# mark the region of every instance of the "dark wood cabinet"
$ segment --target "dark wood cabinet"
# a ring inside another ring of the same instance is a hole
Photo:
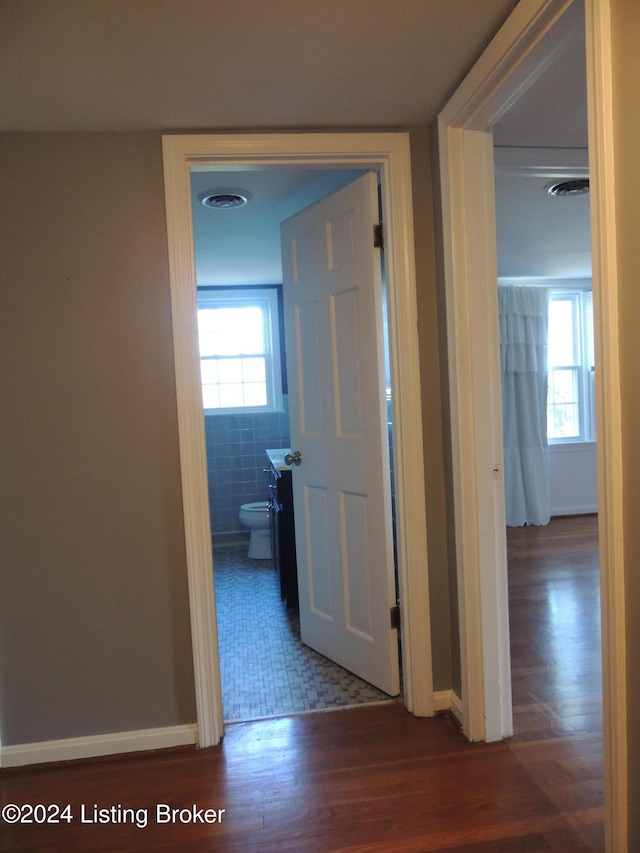
[[[279,576],[281,597],[288,607],[298,607],[298,589],[295,541],[293,498],[291,471],[277,469],[271,461],[267,470],[269,477],[269,501],[272,548],[277,572]]]

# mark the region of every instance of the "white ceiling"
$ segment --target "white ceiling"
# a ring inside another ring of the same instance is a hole
[[[0,130],[43,131],[214,130],[404,128],[429,125],[515,5],[515,0],[330,0],[303,3],[299,0],[0,0]],[[250,190],[254,197],[246,208],[226,212],[197,209],[198,272],[203,283],[264,282],[279,279],[278,221],[345,176],[281,171],[193,176],[196,191],[231,185]],[[499,268],[500,275],[584,275],[588,259],[588,228],[584,228],[585,197],[559,214],[541,204],[541,187],[516,175],[497,180]],[[494,128],[495,144],[503,146],[586,148],[584,37],[578,36]],[[247,222],[246,233],[236,227]]]
[[[553,62],[519,98],[493,128],[495,146],[526,146],[579,149],[587,147],[586,68],[584,16],[563,46],[563,50],[556,55]]]
[[[534,283],[541,279],[591,279],[590,225],[589,194],[555,198],[546,191],[549,184],[558,181],[547,174],[526,173],[521,175],[516,172],[496,175],[496,211],[498,272],[500,277]],[[567,170],[573,174],[576,170]]]
[[[590,220],[589,195],[559,198],[548,195],[547,186],[563,177],[588,176],[585,36],[583,22],[554,61],[493,128],[496,163],[519,164],[496,170],[496,217],[499,276],[523,279],[589,279],[591,274]]]
[[[232,172],[200,171],[192,173],[192,204],[198,285],[274,284],[282,281],[280,245],[280,223],[289,217],[343,184],[355,178],[358,173],[351,170],[335,171],[283,168]],[[246,190],[252,194],[251,200],[242,208],[218,210],[204,207],[199,199],[200,194],[227,189]]]
[[[0,7],[0,130],[33,130],[232,129],[425,126],[431,122],[515,5],[515,0],[283,0],[2,0]]]

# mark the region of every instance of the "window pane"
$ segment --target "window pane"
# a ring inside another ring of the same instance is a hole
[[[237,307],[206,308],[198,310],[198,323],[201,355],[239,355],[245,353],[265,353],[264,322],[263,311],[258,305]]]
[[[266,383],[251,383],[244,386],[244,404],[247,406],[265,406],[267,403],[267,394]]]
[[[216,310],[208,309],[198,309],[198,321],[199,345],[201,356],[211,356],[217,354],[217,323]]]
[[[242,373],[242,359],[225,359],[218,362],[219,383],[241,383],[243,378]]]
[[[579,416],[578,405],[577,404],[565,404],[554,406],[552,415],[553,417],[552,431],[549,437],[556,438],[574,438],[579,437]]]
[[[548,404],[547,429],[549,438],[561,438],[580,437],[580,423],[578,401],[578,371],[574,368],[560,369],[556,368],[549,372]]]
[[[590,292],[585,294],[584,302],[585,320],[585,356],[586,362],[584,366],[589,370],[593,369],[595,365],[594,332],[593,305],[593,294]]]
[[[220,397],[220,401],[219,406],[222,408],[235,408],[243,406],[243,386],[239,383],[237,384],[221,385],[219,389]]]
[[[551,371],[550,378],[550,403],[557,404],[570,402],[572,403],[577,401],[577,370],[574,368],[556,368]]]
[[[220,404],[219,397],[219,390],[217,385],[203,385],[202,394],[203,392],[203,405],[205,409],[210,409],[219,408]]]
[[[212,384],[218,382],[218,362],[214,359],[201,359],[201,375],[203,384]]]
[[[548,362],[550,368],[556,365],[572,365],[576,363],[576,347],[574,317],[574,301],[570,299],[551,299],[549,306],[548,351]]]
[[[243,372],[243,378],[245,382],[255,382],[266,383],[266,360],[263,358],[245,358],[242,360]]]

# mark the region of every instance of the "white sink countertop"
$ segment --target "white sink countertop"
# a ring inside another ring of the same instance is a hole
[[[276,449],[267,449],[266,454],[276,470],[287,470],[291,467],[284,462],[284,457],[291,452],[291,448],[280,448]]]

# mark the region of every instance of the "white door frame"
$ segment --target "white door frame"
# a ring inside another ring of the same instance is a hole
[[[299,134],[203,134],[163,136],[163,146],[179,437],[199,746],[204,747],[220,742],[223,725],[214,595],[205,446],[196,323],[196,284],[191,211],[190,168],[199,164],[224,167],[263,166],[374,168],[381,171],[385,228],[385,266],[387,278],[389,339],[393,389],[394,455],[400,597],[403,636],[402,649],[404,703],[417,717],[434,714],[427,558],[426,519],[419,370],[410,152],[408,133],[303,133]]]
[[[461,647],[463,721],[464,731],[471,740],[496,740],[511,734],[511,712],[505,533],[502,489],[501,408],[499,375],[497,371],[496,280],[492,138],[491,128],[541,72],[575,30],[579,0],[522,0],[439,116],[438,135],[442,192],[443,240],[451,399]],[[587,91],[589,119],[589,151],[592,212],[592,249],[597,355],[599,517],[604,674],[605,770],[607,850],[623,851],[626,832],[626,691],[619,370],[617,344],[617,283],[611,97],[611,56],[608,0],[586,0]]]

